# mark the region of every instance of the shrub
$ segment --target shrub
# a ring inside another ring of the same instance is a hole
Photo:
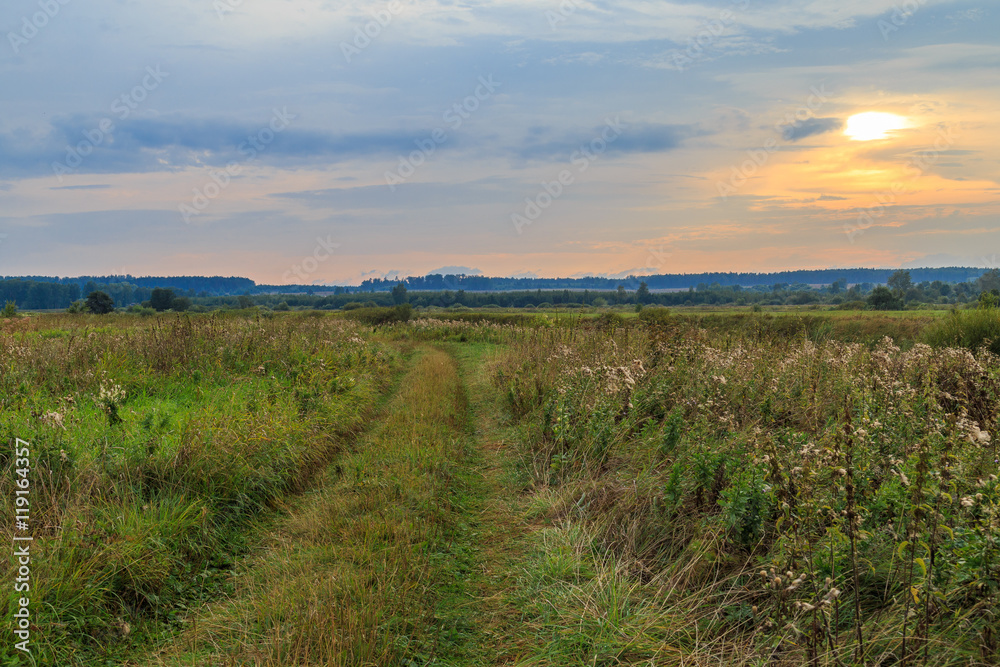
[[[615,312],[607,312],[602,314],[593,320],[594,325],[599,328],[616,328],[625,325],[625,319],[619,314]]]
[[[657,306],[643,308],[638,315],[639,320],[648,325],[665,325],[671,322],[670,312],[669,308]]]
[[[183,312],[188,310],[192,307],[192,302],[190,298],[186,297],[177,297],[172,300],[171,304],[171,308],[175,311],[179,312]]]

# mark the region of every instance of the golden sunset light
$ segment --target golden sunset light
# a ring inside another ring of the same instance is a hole
[[[907,119],[896,114],[881,112],[864,112],[848,117],[844,134],[856,141],[880,140],[890,137],[893,132],[910,126]]]

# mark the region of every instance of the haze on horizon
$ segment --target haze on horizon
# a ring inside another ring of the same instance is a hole
[[[0,11],[0,260],[0,275],[242,275],[263,283],[355,283],[367,277],[421,275],[446,267],[493,275],[576,276],[874,266],[998,265],[1000,6],[981,0],[810,0],[438,1],[204,0],[144,4],[133,0],[8,0]]]

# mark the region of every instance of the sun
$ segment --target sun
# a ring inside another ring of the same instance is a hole
[[[848,118],[844,134],[853,140],[862,141],[885,139],[893,132],[910,126],[905,117],[890,113],[882,112],[864,112],[852,116]]]

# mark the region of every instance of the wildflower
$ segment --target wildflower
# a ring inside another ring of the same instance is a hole
[[[974,506],[975,502],[971,497],[963,497],[961,500],[961,507],[970,507]]]
[[[41,418],[42,422],[47,425],[56,428],[61,428],[65,430],[65,427],[63,423],[63,415],[55,411],[45,413]]]
[[[121,386],[113,383],[108,384],[102,384],[100,389],[99,398],[100,402],[104,404],[116,404],[123,400],[125,396],[125,392]]]

